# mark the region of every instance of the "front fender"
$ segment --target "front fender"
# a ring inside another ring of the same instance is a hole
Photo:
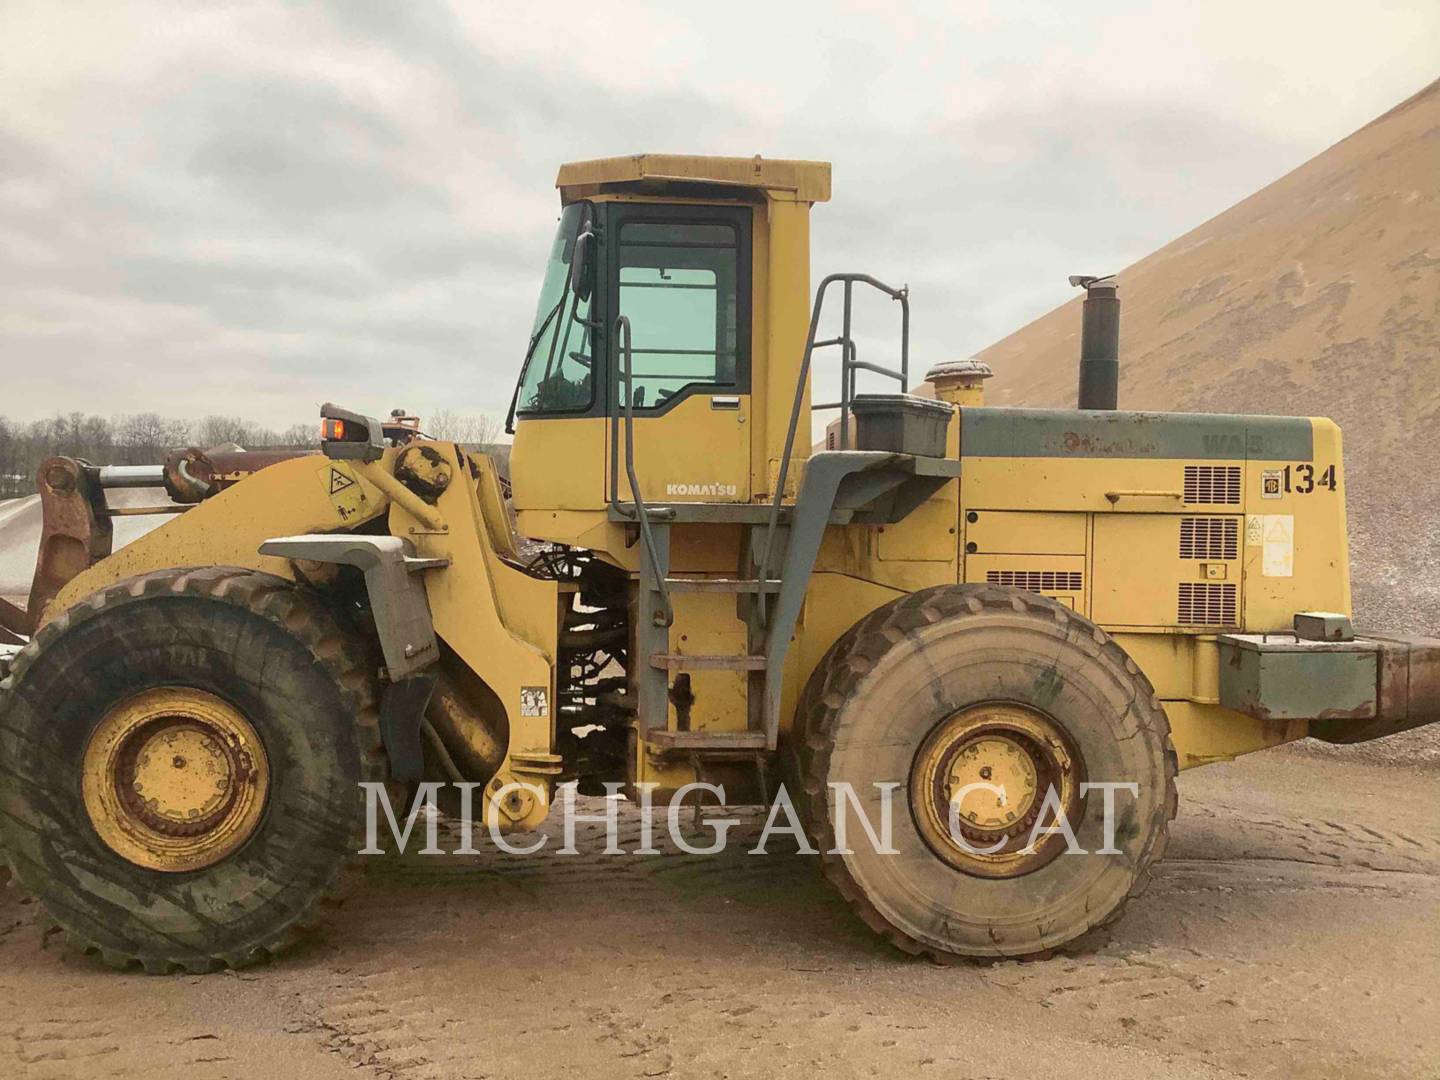
[[[123,579],[169,568],[224,565],[254,569],[293,580],[295,573],[288,559],[259,553],[263,542],[275,536],[350,530],[388,511],[390,499],[350,463],[333,461],[317,454],[272,464],[197,505],[75,576],[58,592],[41,617],[42,626],[80,600]]]

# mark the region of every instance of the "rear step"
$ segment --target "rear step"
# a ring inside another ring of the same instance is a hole
[[[698,670],[721,670],[764,671],[766,666],[766,657],[762,655],[693,655],[669,653],[655,653],[650,658],[652,667],[669,671]]]
[[[665,729],[658,729],[649,731],[645,739],[651,744],[665,749],[686,750],[765,750],[767,746],[766,734],[762,731],[677,731]]]
[[[666,577],[665,583],[671,591],[686,592],[754,593],[761,591],[762,583],[755,579],[701,578],[691,577]],[[763,584],[764,591],[773,593],[780,591],[781,580],[771,580]]]

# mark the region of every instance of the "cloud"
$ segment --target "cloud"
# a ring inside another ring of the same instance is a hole
[[[508,401],[558,203],[552,185],[560,161],[647,149],[833,159],[836,200],[815,212],[814,270],[865,269],[914,287],[916,365],[973,352],[1065,298],[1064,274],[1123,266],[1270,180],[1421,84],[1435,13],[1397,8],[1362,18],[1344,6],[1306,8],[1305,50],[1289,48],[1286,25],[1267,16],[1264,43],[1216,36],[1215,26],[1241,7],[1213,4],[1162,20],[1141,4],[1091,12],[1060,4],[1017,17],[979,8],[913,13],[865,6],[736,5],[702,12],[655,3],[605,11],[587,7],[356,3],[78,6],[15,2],[0,17],[0,61],[8,71],[0,121],[0,413],[25,419],[64,410],[245,413],[276,428],[311,419],[316,401],[333,398],[373,411],[397,405],[499,413]],[[1322,65],[1341,54],[1357,77],[1339,87]],[[879,332],[863,339],[867,351],[892,348]]]

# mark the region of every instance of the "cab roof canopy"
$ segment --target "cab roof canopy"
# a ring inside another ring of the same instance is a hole
[[[752,158],[689,156],[662,154],[638,154],[562,164],[556,182],[564,203],[608,191],[653,192],[702,187],[744,188],[763,193],[775,200],[812,203],[830,200],[831,166],[829,162]]]

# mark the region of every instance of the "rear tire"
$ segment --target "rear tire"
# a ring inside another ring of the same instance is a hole
[[[339,897],[343,872],[363,842],[364,781],[385,780],[373,681],[363,650],[316,597],[275,576],[224,567],[159,572],[119,583],[57,617],[22,651],[0,689],[0,847],[22,889],[32,893],[75,943],[117,968],[139,965],[149,972],[201,971],[254,964],[292,945]],[[208,702],[245,736],[239,741],[222,728],[210,738],[189,728],[161,743],[144,724],[184,724],[184,710],[140,722],[140,736],[111,719],[151,700]],[[258,760],[268,775],[257,796],[230,812],[223,844],[208,852],[191,836],[224,817],[223,795]],[[181,771],[199,752],[220,762],[198,782],[188,773],[172,786],[181,809],[148,798],[170,767]],[[113,728],[141,747],[98,756],[95,745]],[[145,822],[158,822],[158,853],[147,867],[130,837],[149,843]],[[96,762],[122,760],[108,780]],[[228,774],[223,761],[238,754],[245,766]],[[157,869],[178,845],[184,858]],[[184,798],[194,799],[200,810],[184,810]],[[112,819],[102,807],[121,805]]]
[[[822,854],[825,873],[864,921],[903,951],[935,957],[1042,958],[1118,918],[1127,900],[1143,891],[1164,848],[1176,805],[1176,762],[1165,714],[1147,678],[1105,632],[1064,606],[1039,595],[990,586],[958,585],[926,589],[879,608],[844,635],[823,659],[801,697],[790,763],[810,837]],[[1115,792],[1115,855],[1093,854],[1103,846],[1103,792],[1093,791],[1068,818],[1085,855],[1050,850],[1048,858],[1024,856],[1024,813],[1019,812],[1011,832],[1016,853],[982,862],[937,841],[921,810],[934,777],[935,742],[971,714],[1000,724],[955,745],[944,766],[962,779],[990,753],[995,775],[1019,760],[1010,776],[1070,781],[1136,782],[1139,793]],[[870,821],[881,822],[878,783],[899,785],[892,803],[894,855],[876,852],[851,812],[846,854],[830,854],[836,846],[832,783],[852,784]],[[1028,716],[1040,734],[1033,739],[1022,732]],[[1033,762],[1015,750],[1035,746]]]

